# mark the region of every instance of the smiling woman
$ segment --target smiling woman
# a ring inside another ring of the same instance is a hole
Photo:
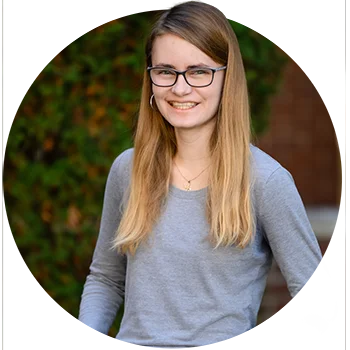
[[[212,130],[207,130],[208,135],[212,133],[215,123],[213,119],[217,112],[221,97],[225,73],[223,67],[201,51],[196,47],[185,40],[175,35],[169,34],[165,34],[156,38],[153,45],[152,54],[152,66],[149,70],[153,86],[154,99],[160,113],[178,133],[191,131],[193,136],[195,132],[198,135],[203,133],[203,128],[208,128]]]
[[[79,320],[106,335],[124,299],[125,309],[117,339],[140,345],[159,347],[185,347],[206,345],[234,337],[254,327],[272,259],[275,258],[287,282],[291,296],[295,296],[314,272],[321,258],[321,254],[302,202],[291,176],[279,163],[251,144],[250,119],[247,86],[244,69],[237,39],[225,16],[213,6],[191,0],[163,12],[153,28],[146,46],[146,62],[139,115],[133,148],[122,153],[113,164],[107,181],[100,232],[82,297]]]
[[[220,102],[226,66],[221,66],[195,46],[175,35],[165,34],[155,39],[152,51],[152,61],[153,67],[148,68],[153,86],[153,95],[159,112],[174,129],[176,135],[178,152],[174,157],[174,166],[171,175],[171,183],[178,187],[182,188],[183,179],[186,179],[183,189],[199,189],[208,186],[208,177],[205,171],[209,169],[210,161],[208,143],[208,139],[212,134],[216,123],[215,119]],[[186,158],[181,156],[181,149],[187,141],[194,145],[192,140],[196,140],[197,148],[193,162],[193,168],[184,166],[183,162]],[[186,168],[186,172],[191,174],[191,180],[187,180],[178,167]],[[193,180],[198,180],[192,185]],[[192,176],[197,173],[196,178]]]

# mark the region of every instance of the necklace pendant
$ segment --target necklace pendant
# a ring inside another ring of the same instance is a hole
[[[189,180],[188,182],[184,184],[184,187],[186,191],[190,191],[191,189],[191,183]]]

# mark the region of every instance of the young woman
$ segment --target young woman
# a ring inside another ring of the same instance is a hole
[[[186,2],[164,12],[153,28],[146,46],[146,64],[138,123],[133,148],[122,153],[114,162],[107,181],[100,232],[82,297],[79,319],[96,330],[107,333],[121,304],[125,300],[125,311],[117,339],[140,345],[159,347],[181,347],[207,345],[236,336],[254,327],[273,255],[286,279],[291,296],[295,296],[313,274],[321,258],[320,250],[291,175],[277,162],[250,143],[250,121],[246,79],[237,40],[225,16],[214,7],[200,2]]]

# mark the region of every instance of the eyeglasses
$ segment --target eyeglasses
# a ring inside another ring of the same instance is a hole
[[[148,67],[147,70],[150,74],[150,78],[153,84],[160,87],[170,87],[176,84],[179,75],[183,76],[188,85],[199,88],[209,86],[213,81],[215,72],[224,70],[228,67],[225,66],[216,68],[202,67],[190,68],[184,71],[179,71],[172,68],[162,67]]]

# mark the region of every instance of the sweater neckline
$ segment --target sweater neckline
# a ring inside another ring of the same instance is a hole
[[[198,190],[194,190],[188,191],[182,190],[175,186],[171,184],[170,183],[169,189],[169,193],[176,197],[184,199],[204,198],[206,197],[207,191],[207,187]]]

